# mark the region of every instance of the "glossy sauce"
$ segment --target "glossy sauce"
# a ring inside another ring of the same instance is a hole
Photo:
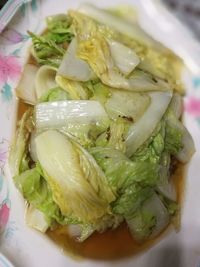
[[[49,238],[59,245],[63,251],[72,256],[76,257],[96,259],[103,260],[112,260],[121,258],[126,257],[140,253],[144,251],[152,246],[162,238],[164,237],[166,233],[170,230],[169,226],[157,237],[153,239],[140,244],[133,240],[128,230],[127,224],[123,223],[117,229],[113,230],[108,230],[104,233],[95,233],[85,241],[81,243],[72,238],[68,235],[67,226],[60,226],[53,230],[48,230],[47,234]],[[177,193],[177,199],[179,204],[181,204],[183,196],[184,188],[184,175],[185,169],[182,164],[178,163],[173,171],[172,178],[175,184],[176,189]],[[18,121],[23,114],[23,113],[31,106],[19,100],[18,113]],[[34,59],[30,58],[29,63],[34,64]]]
[[[165,236],[165,234],[169,231],[169,227],[164,230],[162,234],[153,240],[149,240],[141,244],[139,244],[133,240],[128,230],[127,225],[124,223],[114,230],[109,230],[104,233],[95,233],[85,241],[81,243],[75,240],[69,236],[67,231],[67,227],[60,226],[53,230],[49,230],[47,233],[48,237],[56,243],[67,253],[75,257],[79,256],[85,258],[102,259],[107,259],[112,260],[120,258],[126,257],[137,254],[149,248]],[[176,187],[178,204],[181,204],[183,196],[184,188],[184,166],[179,163],[176,167],[176,169],[172,177]],[[18,108],[18,121],[23,114],[23,113],[31,106],[21,101],[20,100]]]
[[[135,255],[142,252],[151,247],[168,233],[172,229],[169,226],[164,230],[162,234],[155,238],[139,244],[135,241],[133,239],[129,232],[127,225],[124,223],[115,230],[108,230],[104,233],[95,233],[84,242],[80,243],[69,237],[67,231],[67,227],[59,227],[51,232],[50,229],[47,233],[48,236],[62,248],[65,252],[75,256],[80,256],[84,258],[87,258],[103,260],[112,260]],[[179,164],[174,174],[172,175],[176,186],[178,202],[180,203],[182,199],[184,186],[184,169],[183,165]]]

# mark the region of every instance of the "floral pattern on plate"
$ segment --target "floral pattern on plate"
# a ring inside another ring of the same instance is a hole
[[[3,172],[5,163],[6,163],[8,151],[7,148],[7,143],[4,139],[0,144],[0,232],[1,234],[4,230],[8,221],[10,209],[10,207],[9,192],[6,185],[4,183],[4,179]]]
[[[25,228],[23,214],[20,218],[16,218],[16,212],[13,207],[16,204],[10,192],[12,188],[11,182],[8,187],[8,182],[5,177],[5,169],[12,132],[12,126],[13,112],[17,112],[13,107],[15,100],[14,89],[16,86],[25,61],[25,52],[29,44],[29,38],[27,34],[27,29],[39,32],[41,22],[45,16],[55,13],[63,12],[63,7],[71,7],[80,2],[79,0],[66,2],[65,0],[52,1],[44,0],[34,0],[30,3],[22,6],[12,21],[0,36],[0,234],[4,243],[3,249],[9,254],[10,250],[10,257],[15,257],[16,261],[11,260],[18,266],[26,267],[55,266],[79,266],[79,263],[76,264],[68,259],[57,250],[51,246],[33,231]],[[186,80],[187,95],[185,98],[185,117],[190,126],[189,130],[194,129],[196,138],[200,135],[200,77],[194,77],[187,71]],[[167,249],[162,241],[157,253],[152,249],[149,257],[133,262],[131,261],[115,263],[115,267],[122,266],[147,266],[152,265],[153,259],[159,259],[158,254],[162,255],[162,250]],[[190,244],[187,237],[186,239],[183,233],[183,239],[176,237],[173,244],[177,245],[180,240],[181,246],[186,243]],[[196,248],[192,251],[194,258],[188,265],[183,266],[195,266],[191,262],[199,260]],[[97,266],[94,262],[86,261],[80,264],[85,267],[92,267]],[[101,0],[101,5],[115,4],[123,1],[106,1]],[[190,235],[192,241],[197,237],[196,246],[198,247],[199,237],[193,231]],[[191,174],[192,179],[195,175],[196,167],[199,163],[197,162]],[[191,210],[191,202],[186,209]],[[105,266],[112,266],[109,264],[99,263]],[[130,0],[129,3],[137,1]],[[193,220],[192,216],[195,212],[189,217]],[[168,245],[171,244],[168,238]],[[170,258],[169,253],[166,258]],[[100,2],[95,2],[100,5]],[[2,248],[0,243],[0,250]]]
[[[1,33],[0,38],[0,107],[0,117],[1,125],[4,125],[6,127],[1,127],[0,134],[0,236],[6,230],[8,234],[10,230],[5,228],[9,220],[9,216],[11,207],[11,203],[9,193],[8,184],[5,178],[4,169],[8,157],[9,143],[7,140],[10,140],[11,135],[9,131],[6,129],[12,116],[11,112],[13,103],[13,91],[16,86],[21,74],[24,60],[24,49],[26,49],[29,37],[26,31],[27,27],[32,30],[36,31],[38,27],[38,16],[36,13],[40,5],[40,1],[35,0],[30,3],[22,5],[19,11],[14,18],[7,28]],[[26,20],[27,24],[23,26],[21,24],[21,16]],[[10,235],[5,234],[6,237]],[[31,17],[36,19],[30,19]],[[15,29],[17,28],[21,30]]]

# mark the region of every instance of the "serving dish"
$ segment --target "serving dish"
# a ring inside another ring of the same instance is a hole
[[[46,1],[33,1],[28,5],[23,5],[7,28],[2,34],[0,38],[0,78],[1,88],[0,121],[1,128],[0,137],[0,161],[1,173],[0,186],[1,192],[0,197],[1,239],[0,250],[16,265],[29,267],[40,266],[66,266],[67,263],[70,266],[98,266],[102,264],[105,266],[112,266],[111,262],[96,262],[85,260],[79,262],[75,261],[62,253],[59,248],[52,243],[45,237],[41,235],[34,230],[28,228],[24,222],[24,205],[22,199],[14,186],[9,174],[9,170],[7,164],[7,159],[9,144],[15,130],[17,103],[14,90],[16,86],[27,57],[27,48],[30,44],[29,38],[26,32],[28,29],[34,32],[40,32],[44,25],[43,18],[48,15],[63,12],[63,8],[69,8],[76,7],[81,1],[72,1],[66,4],[65,1],[60,0],[56,2],[44,0]],[[198,164],[200,157],[200,142],[199,138],[200,130],[200,77],[192,75],[186,68],[183,73],[183,78],[186,88],[187,96],[185,99],[185,122],[194,139],[197,151],[191,163],[188,171],[185,196],[182,214],[182,226],[179,234],[171,233],[164,239],[148,251],[134,258],[129,258],[115,262],[115,266],[149,266],[149,262],[152,266],[162,266],[171,264],[175,266],[198,266],[200,241],[197,234],[200,228],[198,204],[198,189],[199,185],[198,176]],[[120,3],[120,1],[110,1],[109,5]],[[102,1],[101,6],[107,6],[106,1]],[[135,1],[126,1],[134,4]]]
[[[8,258],[4,258],[6,257],[0,253],[0,263],[2,267],[13,267],[13,265],[6,259]]]

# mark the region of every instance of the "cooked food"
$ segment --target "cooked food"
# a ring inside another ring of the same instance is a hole
[[[179,205],[172,174],[178,164],[189,162],[195,150],[192,138],[182,122],[182,99],[183,91],[180,79],[180,71],[181,61],[168,50],[145,34],[134,20],[115,10],[103,10],[85,3],[77,10],[71,10],[66,14],[51,16],[46,18],[47,28],[41,35],[29,32],[32,39],[31,55],[32,59],[27,63],[17,89],[17,94],[21,101],[28,103],[29,107],[18,121],[16,136],[10,154],[10,165],[14,181],[27,203],[26,220],[27,224],[44,233],[49,229],[54,229],[60,225],[67,225],[70,233],[79,242],[83,242],[96,231],[101,233],[118,227],[122,222],[126,223],[133,238],[140,243],[157,236],[171,223],[178,229]]]

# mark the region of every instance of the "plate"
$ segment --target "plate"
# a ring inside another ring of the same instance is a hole
[[[48,240],[45,236],[26,226],[24,220],[24,201],[14,186],[10,176],[7,161],[9,146],[15,131],[17,107],[17,100],[15,96],[15,89],[27,57],[27,48],[31,44],[26,31],[40,32],[44,25],[44,19],[47,15],[59,13],[70,8],[76,8],[81,1],[75,0],[60,0],[52,1],[44,0],[40,1],[34,0],[30,3],[22,6],[9,25],[0,36],[0,234],[0,250],[14,265],[22,267],[40,267],[45,266],[52,267],[56,266],[63,267],[69,266],[72,267],[81,266],[93,267],[102,266],[109,267],[113,266],[138,267],[145,267],[149,266],[158,267],[176,266],[177,267],[200,266],[200,240],[199,236],[200,230],[199,189],[200,187],[199,170],[200,156],[200,76],[196,75],[192,75],[186,68],[183,73],[183,81],[186,87],[185,108],[185,123],[192,135],[194,139],[196,147],[196,152],[189,165],[182,214],[182,221],[180,233],[171,232],[156,245],[146,252],[133,258],[122,259],[115,262],[103,261],[94,261],[88,260],[76,261],[63,253],[55,244]],[[112,6],[123,2],[114,0],[109,2],[104,0],[100,2],[96,0],[91,2],[101,6]],[[164,43],[167,43],[168,36],[159,35],[157,38]],[[138,5],[138,1],[135,0],[125,1],[126,3]],[[157,29],[149,27],[150,34],[154,35]],[[175,36],[172,42],[177,42]],[[141,15],[141,22],[145,20]]]
[[[14,267],[3,254],[0,253],[0,266],[3,267]]]

